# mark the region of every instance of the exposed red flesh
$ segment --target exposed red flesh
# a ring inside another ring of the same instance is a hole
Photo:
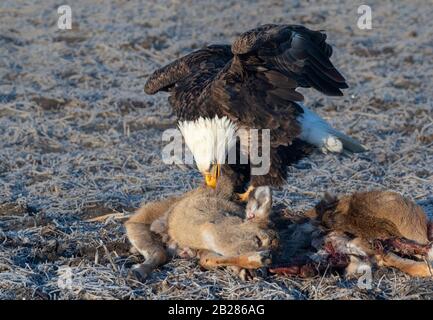
[[[281,275],[288,276],[298,276],[303,278],[312,277],[316,275],[317,274],[317,270],[313,264],[309,263],[310,264],[300,265],[292,265],[277,267],[271,268],[270,267],[269,272]]]
[[[350,261],[349,256],[345,254],[338,253],[332,245],[331,243],[325,243],[325,251],[329,254],[324,263],[316,264],[310,261],[306,261],[302,262],[300,261],[291,263],[287,265],[277,266],[269,269],[269,272],[278,274],[286,276],[297,276],[305,278],[314,276],[325,271],[328,267],[334,270],[341,270],[347,267]]]
[[[375,247],[380,250],[391,251],[397,252],[407,256],[413,256],[417,255],[426,256],[431,248],[431,244],[427,244],[423,245],[407,239],[403,238],[393,238],[389,239],[381,240],[376,240],[374,243]]]

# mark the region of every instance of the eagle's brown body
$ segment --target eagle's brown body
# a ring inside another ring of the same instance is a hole
[[[168,91],[171,95],[169,100],[179,120],[194,120],[200,117],[226,116],[237,124],[239,128],[251,129],[271,129],[270,172],[265,175],[249,176],[249,165],[234,164],[223,169],[235,179],[251,180],[251,185],[281,185],[286,177],[286,166],[298,160],[310,152],[310,145],[299,139],[301,129],[297,118],[304,112],[298,103],[304,97],[294,89],[298,87],[312,87],[328,95],[343,95],[340,89],[347,88],[345,80],[329,60],[333,50],[326,42],[326,35],[318,31],[313,31],[301,26],[293,25],[278,25],[268,24],[246,32],[237,38],[232,45],[212,45],[191,53],[154,72],[145,85],[145,93],[152,94],[161,91]]]

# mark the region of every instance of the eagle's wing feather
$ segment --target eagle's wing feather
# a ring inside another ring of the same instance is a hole
[[[300,26],[274,25],[265,25],[247,32],[238,37],[232,45],[233,58],[231,62],[224,67],[215,78],[205,94],[211,95],[210,105],[218,107],[218,113],[229,117],[246,128],[265,129],[270,129],[271,137],[271,167],[268,174],[259,178],[251,178],[264,180],[258,183],[282,184],[286,176],[286,164],[295,160],[283,155],[287,152],[301,154],[295,146],[302,129],[297,119],[303,112],[302,107],[295,102],[304,100],[302,94],[296,91],[296,87],[312,87],[328,95],[342,95],[340,89],[347,87],[344,77],[336,70],[329,59],[332,53],[332,49],[325,41],[327,36],[320,32],[310,30]],[[204,104],[203,109],[209,109]]]
[[[272,146],[286,145],[290,144],[292,140],[300,134],[300,127],[295,118],[302,112],[302,108],[293,102],[303,97],[293,89],[293,84],[290,80],[273,71],[267,72],[263,71],[257,72],[245,72],[240,64],[241,62],[235,57],[230,65],[221,71],[206,92],[212,97],[208,100],[213,106],[217,106],[216,111],[221,116],[227,116],[233,121],[240,124],[242,127],[252,129],[270,129]],[[209,107],[203,105],[204,110]]]
[[[167,91],[177,83],[188,77],[201,71],[201,70],[205,71],[211,69],[216,69],[221,68],[233,57],[229,45],[212,45],[201,49],[197,50],[172,62],[169,64],[157,70],[150,76],[145,85],[144,90],[147,94],[154,94],[159,91]]]
[[[322,92],[332,95],[342,95],[340,89],[347,87],[344,77],[336,70],[328,58],[332,55],[332,47],[326,43],[326,35],[318,31],[313,31],[301,26],[293,25],[276,25],[268,24],[248,31],[240,35],[234,42],[231,48],[234,56],[230,64],[226,65],[218,74],[207,89],[205,94],[210,96],[210,106],[219,106],[219,113],[227,116],[249,128],[271,128],[272,146],[289,145],[300,134],[300,127],[296,119],[304,110],[295,102],[304,100],[302,94],[296,91],[297,87],[313,87]],[[202,109],[209,109],[209,105],[204,104]]]
[[[329,59],[332,54],[332,47],[326,43],[326,34],[318,31],[312,31],[302,26],[292,25],[265,25],[246,32],[238,37],[234,42],[232,46],[232,52],[240,57],[246,67],[250,69],[259,68],[265,68],[278,71],[284,75],[297,83],[297,86],[306,87],[312,87],[328,95],[342,95],[341,89],[348,88],[344,78],[334,66]]]

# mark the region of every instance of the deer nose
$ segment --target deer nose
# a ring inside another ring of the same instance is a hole
[[[252,212],[254,211],[247,211],[246,216],[248,220],[253,219],[255,216],[256,215]]]

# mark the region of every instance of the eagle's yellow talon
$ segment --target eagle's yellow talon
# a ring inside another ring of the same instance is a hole
[[[246,192],[239,194],[237,194],[239,201],[244,202],[248,202],[249,196],[251,192],[255,189],[253,186],[249,186]]]

